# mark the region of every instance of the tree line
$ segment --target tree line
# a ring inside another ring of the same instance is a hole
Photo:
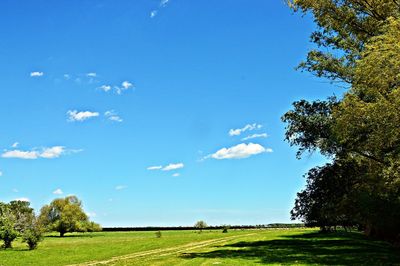
[[[30,250],[35,249],[42,239],[45,232],[58,232],[62,238],[66,233],[75,232],[88,232],[101,231],[101,226],[89,220],[89,218],[83,210],[81,201],[75,196],[70,196],[53,200],[50,204],[42,207],[38,215],[35,214],[34,209],[30,207],[30,203],[26,201],[12,201],[8,203],[0,202],[0,240],[3,240],[3,248],[11,248],[14,240],[20,236],[23,242],[27,243]]]
[[[297,157],[300,158],[304,152],[319,152],[328,158],[330,163],[311,169],[305,176],[307,183],[305,189],[298,193],[295,205],[291,212],[292,219],[299,219],[309,226],[319,226],[322,230],[329,231],[338,225],[347,227],[354,226],[364,230],[367,235],[400,243],[400,45],[400,1],[376,0],[289,0],[289,5],[294,11],[312,15],[317,28],[310,36],[315,48],[308,53],[306,60],[299,65],[300,69],[329,80],[345,89],[344,95],[339,97],[333,96],[323,100],[312,101],[302,100],[293,103],[293,109],[284,114],[282,119],[286,124],[286,139],[290,144],[298,147]]]

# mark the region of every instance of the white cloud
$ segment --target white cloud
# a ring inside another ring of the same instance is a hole
[[[223,148],[219,150],[213,154],[211,154],[203,158],[206,159],[211,158],[219,160],[226,159],[240,159],[247,158],[251,156],[263,153],[269,153],[273,150],[269,148],[265,148],[259,144],[255,144],[251,143],[247,144],[243,143],[229,148]]]
[[[109,120],[116,122],[123,122],[123,119],[113,110],[108,110],[110,111],[106,111],[104,114],[108,119]]]
[[[59,188],[57,189],[54,191],[53,190],[53,194],[58,195],[62,195],[63,193],[63,191]]]
[[[13,143],[11,147],[13,148],[17,148],[19,146],[19,142],[14,142],[16,143]]]
[[[122,190],[127,188],[127,186],[123,185],[119,185],[115,187],[115,190]]]
[[[65,154],[65,147],[61,146],[53,146],[55,147],[45,148],[43,150],[39,155],[39,157],[49,159],[56,158],[60,157],[64,152]]]
[[[179,177],[180,175],[180,173],[175,173],[171,176],[175,177]]]
[[[182,163],[171,163],[165,166],[160,165],[158,166],[151,166],[146,169],[148,170],[155,170],[170,171],[179,169],[184,168],[184,164]]]
[[[36,159],[39,157],[39,153],[36,151],[27,151],[14,150],[10,151],[5,151],[1,156],[1,157],[6,158],[11,158],[28,159]]]
[[[21,197],[23,198],[17,198],[13,200],[18,201],[30,202],[30,199],[25,197]]]
[[[146,169],[148,170],[160,170],[164,167],[160,166],[151,166]]]
[[[184,166],[184,164],[182,163],[177,163],[175,164],[170,164],[162,168],[162,171],[169,171],[183,168]]]
[[[238,136],[242,134],[242,133],[246,131],[250,131],[263,128],[262,127],[262,125],[254,123],[252,124],[248,124],[242,128],[234,129],[230,129],[229,134],[231,136]]]
[[[153,18],[157,15],[158,11],[156,10],[152,10],[150,13],[150,18]]]
[[[159,10],[166,7],[170,1],[171,0],[160,0],[159,5],[157,9],[151,11],[150,14],[150,18],[153,18],[158,14]]]
[[[99,114],[98,112],[84,111],[79,112],[76,110],[69,110],[67,113],[68,117],[68,121],[74,122],[75,121],[81,121],[79,122],[86,120],[90,118],[99,116]]]
[[[134,85],[128,81],[123,81],[125,82],[121,82],[123,83],[121,84],[124,89],[128,89]]]
[[[93,72],[88,73],[86,75],[87,77],[91,77],[92,78],[97,77],[97,73]]]
[[[132,89],[134,88],[134,84],[128,81],[123,81],[120,86],[115,85],[111,86],[112,85],[107,85],[105,84],[97,88],[105,92],[108,92],[112,90],[117,94],[120,95],[125,91],[132,88]]]
[[[75,153],[83,151],[81,150],[66,150],[64,146],[52,146],[54,147],[49,147],[41,148],[40,150],[36,149],[26,151],[16,150],[7,151],[7,150],[0,156],[3,158],[7,158],[28,159],[36,159],[41,158],[50,159],[57,158],[64,154],[69,153]]]
[[[44,73],[42,72],[34,71],[36,72],[31,72],[30,75],[30,77],[40,77],[44,75]]]
[[[246,137],[241,139],[243,141],[244,141],[256,138],[267,138],[268,136],[268,134],[264,133],[260,134],[256,134],[250,135]]]
[[[110,91],[112,89],[110,85],[103,85],[98,88],[106,92]]]
[[[71,78],[70,74],[65,74],[63,75],[64,79],[69,80]]]
[[[169,0],[161,0],[160,3],[160,7],[165,7],[169,2]]]
[[[0,177],[4,174],[2,173],[4,172],[0,171]]]
[[[110,115],[109,120],[117,122],[123,122],[123,118],[122,120],[119,116],[111,116]]]

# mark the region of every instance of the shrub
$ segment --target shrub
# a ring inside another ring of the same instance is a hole
[[[161,238],[162,234],[161,231],[156,231],[155,234],[156,238]]]
[[[9,214],[4,211],[2,216],[0,216],[0,240],[3,240],[4,244],[4,248],[10,248],[12,247],[12,243],[16,237],[17,237],[18,233],[14,228],[14,223],[12,218]]]
[[[230,226],[228,225],[223,225],[223,228],[222,233],[228,233],[228,229],[230,229]]]
[[[23,242],[26,242],[30,250],[36,249],[38,245],[38,244],[43,238],[43,234],[41,229],[37,227],[31,227],[23,232],[22,236]]]
[[[3,224],[0,229],[0,239],[3,240],[4,244],[4,248],[11,248],[12,246],[12,242],[14,241],[18,234],[16,230],[14,230],[13,226],[10,224]]]

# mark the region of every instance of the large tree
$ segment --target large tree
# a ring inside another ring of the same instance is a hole
[[[283,115],[283,121],[287,123],[286,139],[293,145],[299,146],[298,157],[304,152],[317,150],[332,159],[333,163],[318,169],[311,170],[307,177],[307,188],[298,194],[295,207],[292,212],[293,218],[299,218],[311,223],[316,220],[320,224],[340,224],[341,217],[355,221],[366,228],[368,234],[390,239],[395,239],[400,233],[400,160],[400,111],[400,2],[383,0],[291,0],[290,4],[295,10],[312,14],[318,27],[311,39],[316,45],[316,49],[309,52],[306,61],[301,63],[300,67],[319,76],[347,84],[349,89],[340,100],[333,100],[310,102],[304,100],[294,103],[294,109]],[[349,185],[346,193],[342,184]],[[333,195],[330,191],[339,191]],[[328,208],[329,216],[325,215]],[[335,183],[338,178],[341,182]]]
[[[66,233],[71,232],[83,232],[96,230],[100,230],[100,226],[89,221],[89,218],[83,210],[81,201],[75,196],[69,196],[67,197],[53,200],[49,205],[45,205],[41,210],[39,218],[40,223],[46,228],[50,231],[54,231],[59,232],[62,238]]]

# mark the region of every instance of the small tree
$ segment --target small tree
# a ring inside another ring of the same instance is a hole
[[[156,238],[161,238],[162,234],[161,231],[156,231],[155,234]]]
[[[230,225],[223,225],[222,228],[223,228],[222,233],[228,233],[229,228],[230,230]]]
[[[201,220],[197,222],[196,223],[194,226],[195,228],[199,229],[199,233],[201,233],[203,229],[204,229],[208,226],[207,225],[204,221]]]
[[[12,243],[15,239],[17,237],[18,233],[14,228],[13,225],[10,220],[2,219],[4,221],[1,221],[2,225],[0,227],[0,239],[3,240],[4,244],[4,248],[10,248],[12,247]]]
[[[32,221],[31,225],[26,228],[22,234],[23,243],[24,242],[26,242],[30,250],[36,249],[38,244],[43,238],[43,230],[39,224],[36,218]]]
[[[14,218],[12,214],[8,205],[0,202],[0,238],[4,243],[4,248],[10,248],[12,247],[12,243],[15,239],[17,237],[18,233],[14,228],[15,223],[14,222]]]
[[[69,197],[54,200],[48,205],[43,206],[39,217],[40,224],[44,226],[47,230],[52,231],[56,231],[60,233],[60,237],[64,237],[65,233],[72,232],[85,232],[89,230],[99,229],[100,231],[100,226],[90,222],[88,217],[83,210],[81,201],[75,196],[67,196]]]

